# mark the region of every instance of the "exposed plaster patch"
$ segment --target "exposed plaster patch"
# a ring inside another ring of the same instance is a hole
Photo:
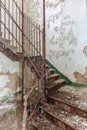
[[[82,75],[85,76],[87,79],[87,65],[85,68],[85,73]]]
[[[17,72],[13,73],[8,72],[6,73],[1,72],[0,75],[0,79],[1,77],[0,82],[3,84],[0,84],[0,88],[2,85],[2,89],[4,87],[9,88],[13,91],[16,91],[18,87],[21,87],[21,79]]]
[[[10,88],[11,90],[15,92],[16,90],[17,92],[17,88],[20,87],[21,87],[21,78],[19,77],[17,72],[13,73],[8,73],[9,78],[9,82],[7,83],[6,87]]]
[[[78,82],[78,83],[86,83],[87,84],[87,78],[85,77],[85,75],[81,74],[79,72],[76,71],[73,73],[77,83]],[[87,70],[86,70],[87,71]],[[86,73],[87,73],[87,72]]]

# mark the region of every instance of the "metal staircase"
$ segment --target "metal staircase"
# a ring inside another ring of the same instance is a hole
[[[45,49],[46,51],[45,40],[45,28],[42,29],[37,23],[33,21],[30,17],[23,13],[23,2],[21,8],[18,6],[16,1],[14,0],[0,0],[0,51],[7,56],[12,60],[16,61],[20,61],[22,64],[22,92],[24,103],[24,107],[23,126],[23,130],[28,130],[35,129],[42,130],[86,130],[87,126],[86,126],[82,129],[80,124],[79,126],[79,122],[81,124],[82,118],[85,122],[87,118],[87,111],[83,109],[78,107],[75,103],[70,103],[70,101],[65,99],[68,98],[64,94],[66,93],[59,93],[58,89],[65,86],[66,82],[64,79],[60,79],[60,76],[57,74],[55,72],[46,62],[46,56]],[[24,69],[26,65],[30,68],[31,75],[32,73],[33,75],[33,79],[29,87],[28,85],[26,90],[24,87]],[[69,122],[67,121],[75,116],[79,116],[81,119],[77,123],[75,122]],[[44,27],[45,25],[45,21],[43,21]],[[45,15],[43,12],[43,16],[45,17]],[[31,125],[34,128],[30,128]],[[44,3],[43,3],[43,9],[44,7]]]

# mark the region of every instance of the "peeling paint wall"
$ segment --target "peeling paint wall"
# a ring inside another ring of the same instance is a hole
[[[84,0],[71,0],[73,1],[67,0],[63,0],[65,1],[62,1],[58,4],[57,5],[58,1],[49,1],[49,7],[47,4],[46,22],[47,20],[47,59],[51,61],[52,65],[53,64],[63,73],[69,78],[73,81],[79,81],[77,82],[87,83],[87,82],[84,76],[82,79],[82,75],[84,72],[84,70],[87,65],[87,58],[83,53],[83,49],[86,53],[86,49],[84,50],[84,46],[85,47],[87,43],[87,39],[86,35],[87,31],[86,24],[87,20],[86,9],[86,1]],[[75,75],[75,72],[79,73],[81,75]],[[52,6],[50,6],[50,2]],[[49,34],[51,35],[48,35]]]
[[[8,96],[6,95],[13,96],[12,93],[14,93],[21,90],[21,80],[20,71],[21,73],[20,67],[20,63],[19,62],[15,62],[11,61],[11,60],[1,53],[0,54],[0,99],[3,97]]]
[[[87,11],[86,0],[46,0],[46,38],[47,54],[47,58],[53,65],[70,79],[76,82],[87,83],[87,78],[84,74],[85,72],[86,74],[85,69],[87,66]],[[41,7],[42,1],[40,0],[32,0],[30,1],[37,2],[38,2],[39,5],[37,6]],[[41,23],[42,19],[42,16],[39,14],[36,19],[38,19],[39,23]],[[32,15],[33,15],[36,9],[34,7],[36,6],[31,6],[32,12],[31,11]],[[39,12],[38,10],[37,12]],[[83,77],[83,81],[82,79]],[[40,8],[39,9],[40,11]]]
[[[22,88],[21,87],[21,65],[20,63],[15,61],[15,62],[12,61],[7,57],[1,53],[0,54],[0,100],[4,99],[7,95],[7,97],[13,96],[14,93],[19,92],[20,92]],[[26,0],[24,2],[24,13],[27,13],[28,14],[27,8],[28,4],[28,1]],[[22,8],[22,0],[15,0],[19,6],[20,8],[21,10]],[[12,1],[10,1],[10,10],[12,13]],[[4,35],[3,31],[4,32],[3,26],[2,25],[1,31],[3,34]],[[14,5],[14,14],[15,15],[16,15],[16,11],[15,7],[16,8]],[[3,15],[1,17],[4,22],[4,14],[2,10]],[[6,18],[6,23],[8,27],[8,18]],[[12,29],[12,21],[10,21],[10,26]],[[8,32],[6,32],[6,37],[8,40]],[[8,1],[6,1],[6,5],[8,9]],[[14,36],[16,32],[15,27],[14,26]],[[20,24],[21,22],[21,17],[20,19]],[[16,17],[14,16],[14,20]],[[1,1],[4,2],[4,0]],[[19,18],[19,13],[18,16]],[[11,38],[10,39],[12,42]],[[17,22],[19,22],[18,20]]]

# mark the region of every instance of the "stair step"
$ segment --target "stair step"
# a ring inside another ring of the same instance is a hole
[[[53,69],[49,69],[49,73],[50,75],[55,73],[55,70]]]
[[[52,119],[53,122],[57,125],[59,125],[60,124],[62,128],[62,129],[67,130],[87,130],[87,118],[83,118],[77,115],[72,114],[61,109],[57,106],[53,105],[52,105],[45,103],[44,105],[40,107],[43,112],[45,112],[45,114],[46,114],[48,118]]]
[[[47,89],[50,90],[55,90],[55,91],[60,88],[64,86],[65,84],[65,80],[61,79],[58,79],[56,80],[51,83],[47,85],[46,86]]]
[[[35,117],[33,121],[33,123],[34,127],[38,129],[39,130],[61,130],[59,127],[54,124],[43,115],[38,115],[40,116]]]
[[[77,114],[83,117],[87,118],[87,107],[86,106],[82,106],[85,108],[81,108],[81,106],[79,106],[80,102],[81,101],[75,100],[75,96],[73,100],[73,98],[71,99],[70,97],[70,101],[68,98],[67,100],[67,95],[65,98],[61,98],[63,97],[63,93],[61,93],[61,97],[59,96],[60,94],[60,92],[56,93],[58,94],[52,95],[48,95],[48,99],[52,101],[54,104],[59,106],[63,109],[74,114]],[[78,106],[77,104],[78,102]],[[81,103],[82,105],[82,102]]]
[[[51,74],[53,75],[49,75],[49,77],[47,79],[46,83],[48,84],[58,79],[59,77],[59,75],[57,74]]]

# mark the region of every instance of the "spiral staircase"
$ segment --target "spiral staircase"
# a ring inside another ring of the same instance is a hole
[[[0,51],[9,58],[14,61],[18,61],[23,64],[22,65],[22,92],[24,104],[23,123],[23,130],[32,130],[36,129],[40,130],[87,130],[87,126],[83,126],[83,128],[81,129],[82,122],[80,121],[82,120],[86,121],[87,117],[87,111],[84,109],[78,107],[75,103],[72,103],[69,101],[73,99],[67,99],[68,94],[64,93],[58,91],[58,89],[65,86],[67,82],[59,77],[61,76],[57,74],[54,69],[51,68],[50,64],[46,61],[45,54],[44,31],[41,27],[28,16],[25,14],[23,12],[15,0],[3,0],[5,1],[0,0]],[[34,76],[30,82],[30,86],[27,86],[27,88],[24,88],[24,70],[26,66],[29,68],[30,74]],[[77,116],[81,119],[79,120],[74,122],[70,122],[67,120],[71,120],[74,117],[76,117]]]

